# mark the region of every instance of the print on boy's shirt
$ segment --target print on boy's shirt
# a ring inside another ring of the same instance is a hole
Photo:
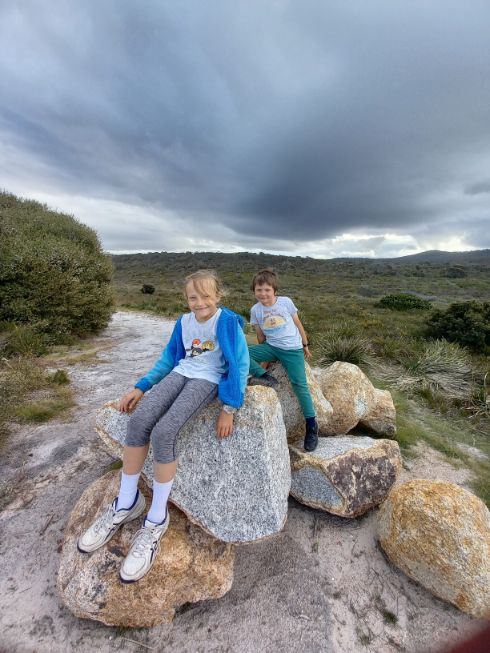
[[[212,351],[216,348],[213,342],[207,339],[201,346],[201,341],[198,337],[192,341],[191,348],[186,350],[186,352],[190,352],[190,356],[193,357],[200,355],[208,351]]]
[[[286,325],[286,319],[274,311],[264,311],[263,329],[272,331],[273,330],[278,330],[282,328]]]

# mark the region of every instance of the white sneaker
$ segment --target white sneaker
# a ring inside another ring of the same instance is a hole
[[[132,541],[129,552],[122,564],[120,571],[120,577],[123,582],[128,583],[134,582],[142,578],[151,568],[153,564],[160,547],[160,540],[167,530],[170,519],[170,514],[167,508],[167,514],[163,524],[155,524],[145,519],[143,527],[136,533]]]
[[[128,509],[117,510],[117,497],[110,505],[106,506],[104,511],[78,540],[77,545],[79,551],[86,553],[90,553],[101,547],[110,540],[122,524],[133,520],[139,517],[145,510],[146,504],[144,496],[138,490],[132,506]]]

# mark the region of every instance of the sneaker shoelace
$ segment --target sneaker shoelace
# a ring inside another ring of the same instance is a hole
[[[143,527],[138,531],[134,537],[131,547],[131,553],[136,557],[144,557],[146,549],[152,543],[153,537],[153,528],[149,527]]]
[[[104,528],[107,528],[111,526],[114,518],[115,511],[112,504],[107,507],[105,511],[94,524],[94,529],[95,533],[97,533]]]

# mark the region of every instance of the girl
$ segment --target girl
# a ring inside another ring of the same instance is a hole
[[[159,542],[170,524],[167,504],[177,467],[175,445],[179,431],[195,413],[206,406],[217,396],[223,403],[217,422],[217,437],[224,438],[232,434],[234,413],[243,403],[249,365],[248,349],[243,331],[243,318],[228,309],[218,306],[222,293],[220,281],[214,271],[202,270],[185,277],[184,294],[191,312],[185,314],[177,321],[169,342],[156,364],[119,403],[121,412],[132,412],[145,392],[154,386],[153,390],[138,407],[129,420],[126,440],[123,452],[123,464],[119,494],[103,513],[78,540],[78,550],[88,553],[94,551],[108,542],[121,525],[138,517],[145,511],[145,500],[137,488],[139,476],[148,452],[150,439],[153,447],[154,469],[153,499],[148,513],[132,542],[130,550],[121,567],[120,576],[123,582],[136,582],[150,570],[159,549]]]

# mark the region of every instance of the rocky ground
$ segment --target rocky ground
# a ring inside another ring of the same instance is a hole
[[[98,623],[76,619],[61,603],[56,591],[56,576],[64,527],[70,511],[84,489],[109,469],[113,461],[103,450],[93,429],[94,413],[100,405],[128,390],[136,378],[154,361],[171,329],[171,322],[153,317],[121,312],[116,314],[108,329],[93,341],[99,352],[95,360],[68,367],[78,404],[67,420],[15,429],[2,453],[0,472],[2,490],[0,520],[0,550],[2,573],[0,583],[0,651],[7,653],[46,653],[132,651],[226,652],[320,651],[328,653],[387,652],[429,653],[447,650],[447,643],[463,638],[483,625],[425,591],[389,564],[377,546],[374,537],[375,510],[358,519],[346,520],[304,507],[291,498],[288,520],[282,533],[272,539],[237,548],[234,586],[224,598],[181,607],[172,623],[149,629],[132,630],[106,627]],[[402,478],[438,478],[466,485],[470,479],[467,470],[452,468],[441,455],[420,443]]]

